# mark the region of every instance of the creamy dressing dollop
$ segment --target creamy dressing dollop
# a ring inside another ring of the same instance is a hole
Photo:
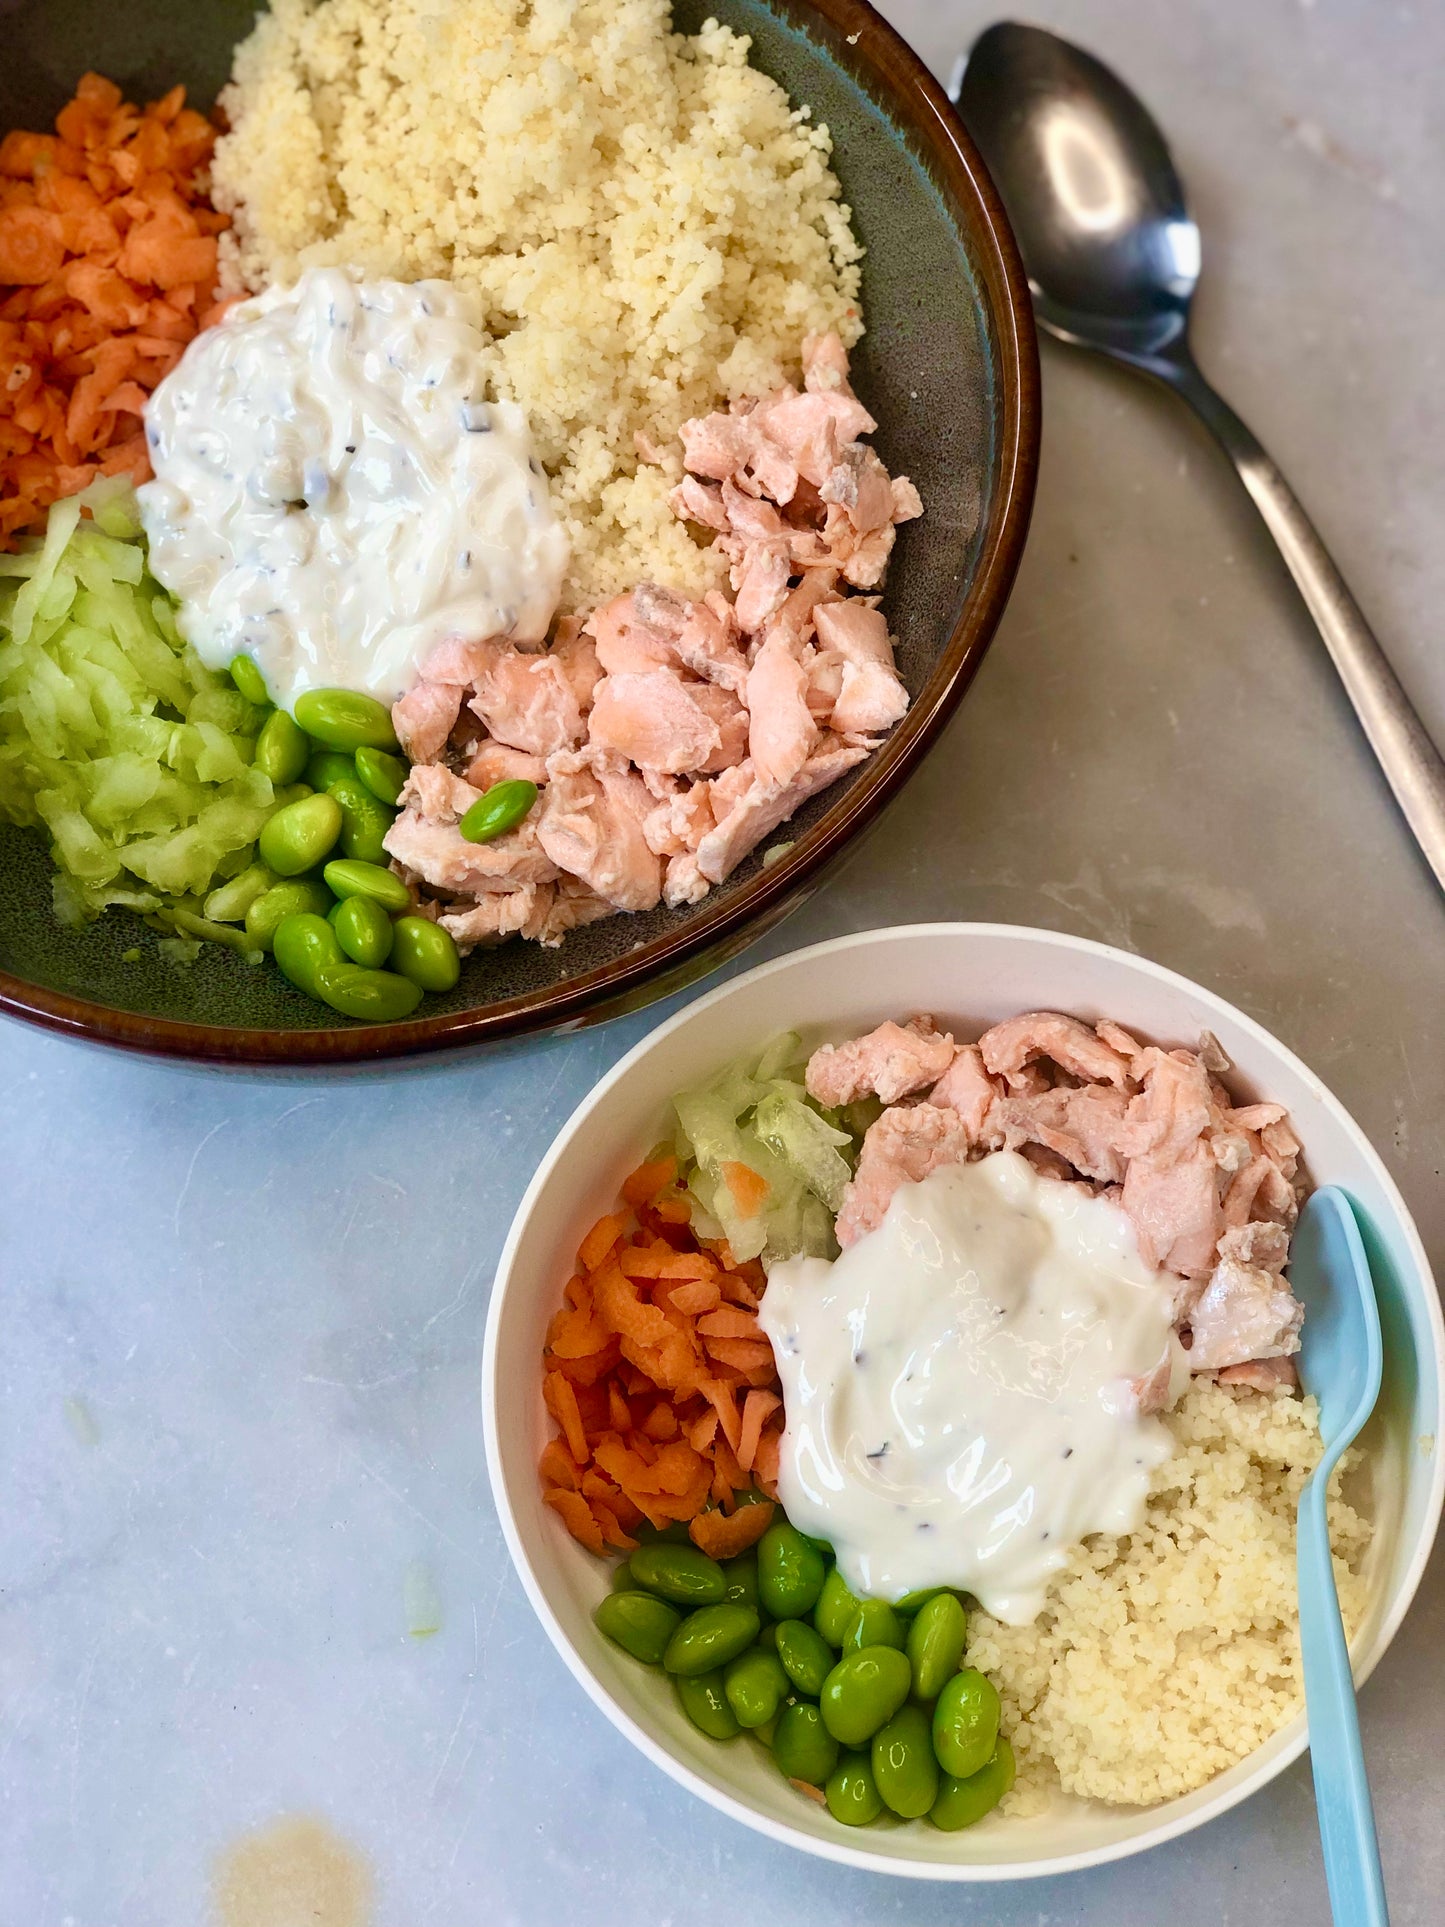
[[[289,709],[308,687],[347,687],[390,702],[410,688],[428,651],[449,635],[540,643],[555,611],[569,552],[520,408],[484,399],[482,314],[473,296],[445,282],[366,280],[350,269],[314,269],[233,309],[218,326],[199,335],[151,398],[145,422],[156,479],[138,491],[153,574],[180,601],[180,631],[209,665],[222,669],[240,652],[253,656],[275,701]]]
[[[778,1494],[793,1525],[834,1545],[841,1574],[856,1594],[896,1599],[915,1589],[948,1584],[970,1592],[1001,1621],[1027,1624],[1041,1609],[1048,1580],[1090,1532],[1127,1532],[1139,1525],[1153,1470],[1173,1453],[1172,1435],[1159,1419],[1138,1417],[1126,1381],[1152,1372],[1171,1346],[1179,1380],[1188,1369],[1172,1329],[1172,1281],[1142,1262],[1129,1220],[1114,1203],[1038,1173],[1016,1152],[997,1152],[975,1163],[943,1167],[895,1194],[883,1222],[833,1261],[800,1257],[773,1266],[758,1316],[775,1352],[786,1405]]]

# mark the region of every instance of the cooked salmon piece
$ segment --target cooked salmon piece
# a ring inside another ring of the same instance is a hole
[[[785,544],[778,540],[758,540],[749,542],[735,574],[737,620],[741,629],[751,634],[759,633],[779,609],[787,597],[791,570]]]
[[[957,1046],[952,1061],[939,1080],[928,1092],[928,1102],[936,1107],[956,1111],[964,1123],[972,1145],[977,1146],[983,1141],[986,1117],[994,1100],[1003,1095],[1003,1087],[985,1071],[981,1054],[976,1045]]]
[[[686,683],[690,697],[712,720],[719,732],[719,745],[701,767],[704,774],[718,774],[741,763],[749,753],[750,717],[744,702],[729,688],[709,682],[699,681]]]
[[[1134,1226],[1142,1258],[1148,1265],[1161,1266],[1190,1277],[1208,1275],[1214,1263],[1217,1241],[1224,1228],[1215,1163],[1206,1145],[1198,1141],[1184,1156],[1164,1163],[1148,1156],[1129,1159],[1119,1200]]]
[[[1262,1152],[1232,1178],[1223,1200],[1223,1220],[1227,1227],[1242,1227],[1253,1218],[1264,1219],[1288,1226],[1293,1225],[1298,1212],[1298,1199],[1292,1184],[1272,1158]]]
[[[1233,1259],[1248,1267],[1280,1273],[1288,1260],[1289,1232],[1283,1225],[1262,1221],[1253,1221],[1247,1224],[1226,1229],[1219,1239],[1217,1248],[1219,1257]]]
[[[807,702],[808,675],[786,631],[769,632],[758,650],[748,674],[745,699],[749,717],[748,750],[757,776],[765,783],[779,785],[791,784],[805,765],[819,734]]]
[[[398,805],[404,810],[410,806],[429,820],[443,824],[456,823],[480,797],[482,791],[443,764],[413,764],[398,796]]]
[[[499,649],[478,680],[468,706],[495,739],[511,747],[544,757],[575,746],[581,741],[586,727],[578,697],[561,663],[552,655],[530,656]]]
[[[989,1142],[1013,1151],[1035,1144],[1051,1151],[1076,1172],[1095,1182],[1110,1185],[1122,1182],[1126,1163],[1119,1150],[1119,1138],[1125,1123],[1126,1096],[1110,1086],[1059,1087],[1033,1096],[1008,1095],[997,1099],[986,1117],[985,1133]]]
[[[723,506],[720,489],[705,482],[695,475],[689,474],[669,493],[669,504],[674,515],[680,520],[690,521],[721,533],[729,529],[728,518]]]
[[[497,882],[515,885],[553,881],[558,871],[541,846],[535,815],[509,833],[488,843],[474,844],[462,838],[455,822],[432,821],[414,807],[404,810],[389,827],[383,845],[401,869],[434,888],[454,896],[484,896]]]
[[[547,947],[557,947],[568,932],[585,924],[616,914],[616,906],[596,894],[576,878],[563,874],[549,890],[538,892],[537,906],[520,934]]]
[[[643,673],[625,672],[607,674],[598,685],[588,723],[589,741],[633,762],[641,768],[675,774],[703,769],[722,746],[722,732],[717,722],[695,695],[704,685],[686,685],[674,669],[656,668]]]
[[[830,716],[830,726],[840,733],[868,733],[889,729],[908,710],[909,696],[894,666],[893,646],[883,614],[859,599],[820,602],[814,612],[819,647],[840,657],[842,665],[840,691]]]
[[[676,661],[675,644],[686,621],[687,605],[683,599],[654,584],[644,583],[617,597],[590,616],[582,632],[594,639],[599,666],[605,673],[641,672],[670,665]]]
[[[959,1114],[924,1103],[885,1110],[865,1134],[854,1176],[845,1189],[834,1233],[844,1249],[881,1223],[898,1188],[905,1182],[919,1182],[942,1166],[966,1161],[969,1149],[968,1132]]]
[[[1226,1258],[1219,1262],[1189,1313],[1191,1370],[1198,1371],[1224,1368],[1297,1352],[1304,1309],[1276,1274]]]
[[[1299,1385],[1298,1370],[1293,1356],[1279,1355],[1267,1358],[1249,1361],[1221,1368],[1217,1374],[1217,1383],[1270,1394],[1277,1390],[1294,1391]]]
[[[597,685],[604,673],[600,661],[594,639],[583,632],[578,624],[557,637],[550,652],[570,687],[581,711],[585,715],[591,707]]]
[[[871,1093],[890,1106],[937,1083],[951,1067],[956,1053],[952,1037],[913,1020],[903,1026],[889,1019],[868,1033],[838,1046],[824,1045],[813,1053],[806,1068],[805,1083],[810,1096],[829,1109],[846,1106]]]
[[[431,651],[423,663],[420,675],[425,681],[469,687],[483,676],[499,654],[517,646],[497,638],[468,639],[457,636],[446,638]]]
[[[720,783],[741,771],[748,771],[751,780],[738,800],[723,814],[715,797],[716,827],[703,838],[696,853],[697,872],[710,883],[721,882],[764,837],[787,820],[811,798],[827,788],[869,753],[856,746],[820,747],[791,781],[780,786],[767,783],[751,769],[751,758],[716,780]]]
[[[849,364],[847,352],[835,331],[804,336],[801,348],[801,357],[805,390],[812,392],[840,392],[850,396],[853,392],[849,380]]]
[[[689,603],[680,629],[672,645],[676,660],[697,677],[740,694],[745,686],[748,669],[747,659],[738,643],[739,630],[733,605],[714,591],[702,600]]]
[[[695,851],[702,838],[715,824],[712,806],[711,785],[704,781],[690,783],[678,781],[673,791],[657,801],[643,821],[644,836],[654,853],[666,859]]]
[[[802,478],[821,488],[836,464],[840,450],[876,428],[876,422],[856,398],[839,390],[824,392],[783,389],[759,404],[746,420],[781,450]]]
[[[475,750],[466,771],[466,781],[482,793],[501,781],[515,780],[532,781],[540,787],[547,781],[546,759],[491,740],[484,740]]]
[[[1054,1012],[1033,1012],[1010,1018],[986,1031],[977,1041],[986,1068],[995,1075],[1015,1072],[1043,1056],[1080,1080],[1106,1082],[1124,1090],[1130,1086],[1129,1065],[1119,1053],[1100,1039],[1094,1031],[1074,1017]]]
[[[854,442],[840,449],[838,457],[818,491],[822,502],[843,508],[854,530],[862,537],[891,524],[894,519],[895,504],[890,477],[874,450],[865,444]]]
[[[1119,1141],[1124,1156],[1150,1155],[1164,1163],[1183,1156],[1210,1126],[1216,1111],[1208,1074],[1194,1053],[1182,1051],[1165,1052],[1151,1046],[1129,1059],[1129,1074],[1143,1085],[1140,1093],[1129,1101],[1126,1126]]]
[[[391,706],[392,723],[403,752],[413,764],[433,762],[445,745],[457,720],[464,692],[463,686],[422,680]]]
[[[653,908],[661,897],[662,863],[647,843],[642,825],[652,804],[643,785],[621,760],[594,747],[557,753],[548,759],[548,785],[541,804],[538,841],[558,870],[568,873],[619,910],[638,911]]]
[[[539,897],[551,901],[552,886],[545,883],[489,892],[467,904],[443,908],[436,920],[454,939],[460,952],[465,955],[478,945],[492,944],[523,933],[536,912]]]

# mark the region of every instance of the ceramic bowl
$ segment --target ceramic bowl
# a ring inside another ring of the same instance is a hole
[[[995,1815],[962,1833],[944,1834],[924,1824],[852,1831],[789,1787],[754,1743],[714,1744],[688,1723],[662,1674],[640,1666],[599,1634],[588,1617],[607,1586],[603,1565],[575,1543],[541,1500],[536,1461],[550,1430],[540,1395],[539,1355],[582,1233],[614,1201],[620,1180],[662,1133],[669,1096],[784,1028],[801,1029],[809,1043],[856,1034],[885,1018],[927,1009],[965,1037],[1017,1011],[1055,1007],[1094,1021],[1107,1015],[1154,1042],[1189,1046],[1210,1030],[1236,1066],[1230,1081],[1247,1101],[1267,1097],[1288,1105],[1313,1182],[1342,1185],[1359,1209],[1379,1295],[1385,1346],[1384,1390],[1368,1435],[1375,1511],[1368,1612],[1354,1644],[1357,1677],[1365,1678],[1386,1650],[1418,1585],[1440,1518],[1445,1463],[1438,1451],[1445,1335],[1426,1257],[1406,1207],[1379,1157],[1347,1112],[1302,1062],[1257,1024],[1212,993],[1136,956],[1058,933],[991,925],[933,924],[871,932],[808,948],[740,976],[662,1025],[620,1061],[574,1113],[543,1161],[518,1210],[498,1270],[490,1306],[483,1383],[486,1441],[494,1494],[512,1556],[545,1632],[590,1698],[643,1755],[704,1801],[766,1835],[828,1860],[917,1878],[988,1881],[1054,1874],[1131,1855],[1200,1826],[1269,1782],[1301,1755],[1308,1738],[1300,1716],[1257,1751],[1192,1795],[1140,1810],[1069,1801],[1043,1819],[1011,1820]]]
[[[608,1016],[679,987],[732,954],[795,904],[915,770],[961,698],[998,623],[1019,560],[1031,507],[1039,438],[1038,360],[1026,284],[998,199],[940,87],[894,32],[861,0],[677,0],[676,25],[693,30],[710,14],[752,36],[752,59],[832,129],[838,173],[866,252],[862,291],[869,332],[855,359],[856,384],[882,424],[876,444],[891,470],[913,475],[928,511],[900,533],[886,601],[913,706],[879,753],[793,819],[788,852],[766,869],[760,851],[695,908],[610,918],[571,935],[558,950],[517,942],[472,954],[454,993],[428,1000],[414,1020],[387,1026],[347,1025],[279,977],[212,946],[186,971],[163,962],[147,932],[118,912],[79,932],[62,929],[50,914],[50,863],[40,838],[0,824],[0,1009],[72,1034],[147,1051],[212,1061],[300,1066],[402,1056]],[[45,128],[87,66],[108,73],[134,97],[153,98],[181,79],[197,103],[209,103],[229,74],[232,45],[249,30],[256,0],[0,0],[7,54],[0,66],[0,127]]]

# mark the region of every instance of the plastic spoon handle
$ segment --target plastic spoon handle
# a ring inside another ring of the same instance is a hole
[[[1325,1509],[1327,1477],[1321,1467],[1301,1498],[1297,1539],[1300,1634],[1308,1705],[1310,1753],[1327,1883],[1335,1927],[1388,1927],[1388,1915],[1374,1817],[1360,1738],[1356,1698],[1331,1559]]]

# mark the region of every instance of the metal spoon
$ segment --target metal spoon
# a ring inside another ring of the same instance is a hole
[[[1002,21],[981,34],[949,88],[1002,196],[1023,256],[1040,325],[1061,340],[1093,349],[1164,382],[1193,407],[1231,457],[1297,583],[1395,797],[1440,885],[1445,889],[1445,764],[1436,750],[1313,525],[1280,471],[1244,423],[1203,378],[1189,349],[1188,316],[1201,265],[1200,235],[1163,136],[1143,105],[1111,71],[1087,53],[1043,29]]]
[[[1334,1577],[1326,1513],[1327,1484],[1336,1464],[1374,1409],[1382,1378],[1382,1339],[1373,1284],[1357,1222],[1345,1192],[1325,1186],[1306,1202],[1291,1244],[1290,1283],[1305,1308],[1300,1364],[1303,1386],[1318,1400],[1324,1453],[1301,1493],[1298,1512],[1297,1563],[1301,1646],[1318,1817],[1333,1917],[1343,1927],[1389,1927],[1375,1826],[1361,1744],[1354,1687]]]

